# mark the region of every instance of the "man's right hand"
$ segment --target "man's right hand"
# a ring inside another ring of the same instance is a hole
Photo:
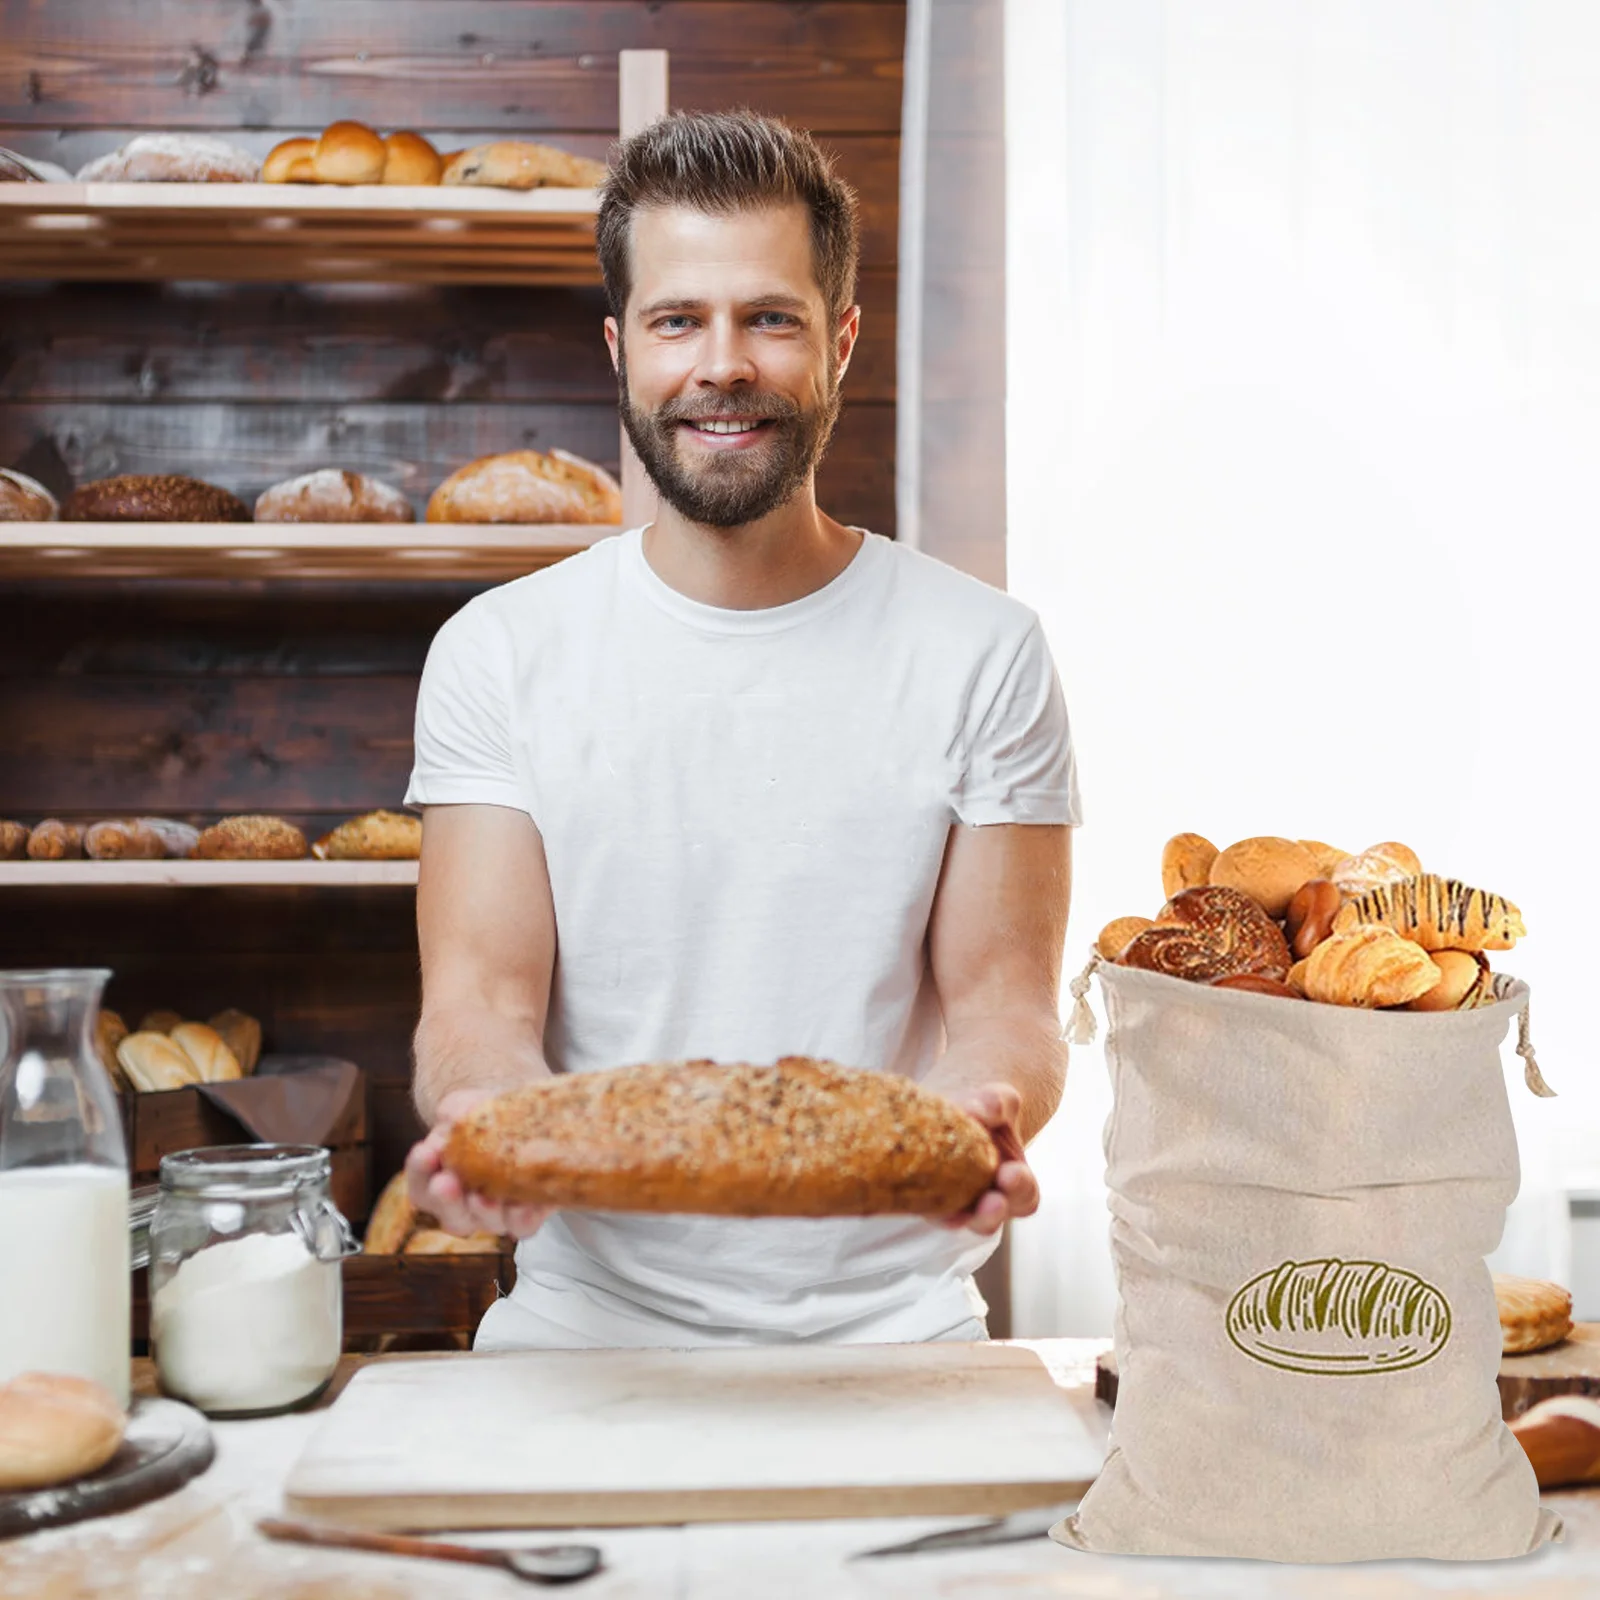
[[[435,1123],[425,1138],[413,1147],[406,1158],[409,1196],[414,1206],[436,1218],[440,1229],[463,1237],[481,1231],[522,1239],[534,1234],[553,1210],[524,1204],[503,1204],[464,1189],[459,1176],[443,1165],[443,1150],[452,1124],[494,1093],[486,1089],[461,1089],[445,1095],[438,1103]]]

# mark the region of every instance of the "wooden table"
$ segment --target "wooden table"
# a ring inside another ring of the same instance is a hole
[[[1356,1566],[1288,1567],[1240,1562],[1086,1556],[1041,1539],[1005,1546],[852,1563],[851,1553],[952,1524],[950,1519],[895,1519],[602,1530],[588,1536],[605,1551],[606,1571],[572,1590],[588,1600],[901,1600],[1027,1600],[1200,1600],[1438,1600],[1469,1595],[1571,1600],[1600,1595],[1600,1489],[1546,1493],[1568,1524],[1564,1542],[1517,1562],[1452,1565],[1404,1562]],[[0,1544],[0,1594],[7,1600],[451,1600],[508,1600],[537,1591],[493,1570],[272,1544],[254,1533],[254,1519],[279,1510],[280,1485],[318,1418],[315,1412],[215,1426],[218,1460],[204,1476],[166,1500],[136,1511]],[[1093,1396],[1095,1358],[1109,1340],[1025,1340],[1104,1438],[1111,1411]],[[346,1357],[326,1404],[367,1357]],[[135,1363],[135,1390],[152,1392],[149,1363]],[[483,1543],[514,1543],[515,1537],[483,1536]]]

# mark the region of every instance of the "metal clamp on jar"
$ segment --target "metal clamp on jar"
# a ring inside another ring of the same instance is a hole
[[[315,1400],[333,1376],[342,1346],[341,1259],[360,1248],[329,1194],[330,1154],[318,1147],[264,1144],[196,1149],[165,1156],[159,1165],[160,1192],[150,1226],[150,1336],[162,1389],[213,1416],[258,1416],[289,1410]]]

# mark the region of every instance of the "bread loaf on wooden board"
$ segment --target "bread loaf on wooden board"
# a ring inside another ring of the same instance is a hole
[[[1600,1402],[1581,1395],[1563,1395],[1542,1401],[1508,1424],[1527,1455],[1542,1488],[1600,1482]]]
[[[454,1125],[443,1158],[468,1189],[506,1202],[633,1211],[759,1216],[856,1216],[895,1213],[949,1216],[971,1207],[991,1183],[999,1158],[992,1136],[978,1121],[942,1097],[897,1074],[855,1070],[804,1057],[787,1057],[772,1065],[720,1064],[705,1060],[645,1065],[565,1076],[496,1097]]]
[[[127,1417],[113,1395],[99,1383],[76,1376],[27,1372],[0,1386],[0,1493],[34,1490],[65,1483],[100,1469],[116,1452],[124,1435]]]

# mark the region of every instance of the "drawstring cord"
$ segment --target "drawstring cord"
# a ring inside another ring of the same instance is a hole
[[[1096,1033],[1096,1019],[1087,999],[1087,995],[1093,974],[1103,963],[1103,957],[1095,949],[1084,969],[1069,983],[1069,992],[1074,999],[1067,1032],[1068,1043],[1075,1045],[1087,1045],[1094,1040]]]
[[[1542,1076],[1535,1058],[1531,1035],[1529,1003],[1525,1000],[1518,1014],[1518,1042],[1515,1052],[1523,1058],[1525,1083],[1532,1093],[1540,1097],[1556,1097],[1556,1091],[1550,1088]]]

